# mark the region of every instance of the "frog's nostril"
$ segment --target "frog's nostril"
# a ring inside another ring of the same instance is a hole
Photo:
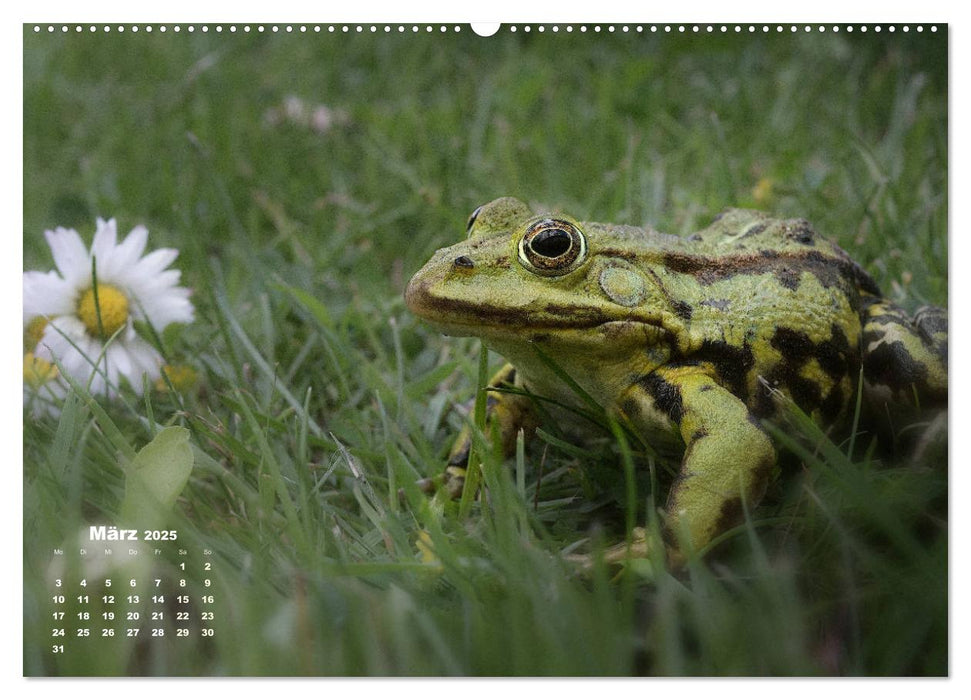
[[[454,266],[468,269],[474,267],[474,262],[467,256],[463,255],[456,258],[453,262]]]

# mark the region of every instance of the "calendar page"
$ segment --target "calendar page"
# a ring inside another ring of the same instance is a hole
[[[90,527],[87,535],[70,550],[55,548],[51,553],[49,598],[50,652],[70,675],[84,675],[86,667],[104,656],[123,655],[127,646],[145,636],[158,653],[182,653],[166,646],[173,641],[183,640],[183,644],[199,650],[211,645],[215,634],[216,600],[212,549],[203,548],[192,551],[169,543],[177,540],[177,531],[123,530],[102,525]]]
[[[24,23],[23,28],[23,673],[24,677],[948,676],[948,418],[949,26],[946,22],[748,22],[437,23]]]

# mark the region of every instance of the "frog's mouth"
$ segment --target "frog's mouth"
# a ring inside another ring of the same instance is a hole
[[[417,276],[409,283],[405,293],[406,304],[412,312],[446,335],[464,337],[469,336],[537,342],[552,341],[581,345],[623,342],[626,338],[641,343],[654,344],[660,342],[668,333],[659,318],[642,309],[600,307],[533,302],[518,308],[490,303],[484,299],[480,300],[458,299],[435,293],[428,282]]]

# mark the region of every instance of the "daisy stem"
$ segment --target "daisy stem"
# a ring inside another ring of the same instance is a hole
[[[99,299],[99,295],[96,264],[96,256],[92,255],[92,287],[95,309],[95,313],[98,325],[98,334],[100,338],[104,338],[105,335]]]

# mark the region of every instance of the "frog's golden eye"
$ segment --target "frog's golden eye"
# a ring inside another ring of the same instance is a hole
[[[528,226],[519,244],[519,258],[523,265],[533,272],[545,276],[556,276],[565,274],[576,268],[585,257],[586,249],[586,241],[584,235],[576,225],[566,220],[545,218],[535,222]]]
[[[467,231],[466,229],[467,236],[471,234],[472,228],[476,221],[482,209],[482,206],[479,206],[473,211],[468,220],[467,225]]]

